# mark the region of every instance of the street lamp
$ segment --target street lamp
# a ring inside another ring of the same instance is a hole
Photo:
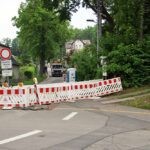
[[[105,79],[107,77],[107,73],[106,68],[107,64],[106,66],[106,58],[108,57],[104,56],[99,57],[100,52],[101,48],[100,45],[100,41],[102,33],[102,0],[98,0],[97,3],[97,22],[92,19],[87,19],[88,22],[93,22],[97,24],[97,55],[99,62],[101,59],[102,71],[102,75]],[[99,64],[98,62],[97,68],[99,68]]]
[[[102,2],[103,1],[99,0],[97,2],[97,22],[91,19],[87,19],[88,22],[93,22],[97,24],[97,56],[99,61],[100,57],[99,59],[100,48],[101,49],[100,45],[100,41],[102,30],[101,23],[102,25],[102,16],[101,12],[103,12],[101,10],[102,6]],[[98,63],[97,68],[99,68],[99,64]]]

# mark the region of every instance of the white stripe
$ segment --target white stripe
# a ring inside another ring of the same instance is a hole
[[[43,132],[40,130],[33,130],[35,131],[28,132],[28,133],[17,136],[7,139],[0,141],[0,145],[3,144],[11,142],[17,140],[30,136],[38,133]]]
[[[62,119],[63,120],[68,120],[75,116],[78,112],[73,112],[69,114],[69,115]]]

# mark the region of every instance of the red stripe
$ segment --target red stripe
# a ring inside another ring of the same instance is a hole
[[[31,94],[31,89],[29,89],[29,93]]]
[[[17,89],[15,89],[15,94],[18,95],[19,94],[19,90]]]
[[[66,87],[63,87],[63,91],[67,90],[66,89]]]
[[[80,85],[80,89],[83,89],[83,85]]]
[[[43,88],[40,88],[40,93],[43,93]]]
[[[51,92],[54,92],[56,90],[53,88],[52,87]]]
[[[114,83],[116,83],[116,79],[114,79]]]
[[[7,94],[10,95],[11,94],[11,90],[7,90]]]
[[[99,86],[102,86],[102,82],[99,82]]]
[[[85,85],[85,89],[87,89],[87,85]]]
[[[113,83],[111,82],[113,81],[109,80],[109,84]]]
[[[104,85],[107,85],[107,81],[104,81]]]
[[[48,93],[49,92],[49,88],[46,88],[46,92]]]
[[[51,101],[51,103],[54,103],[54,101]]]
[[[4,104],[0,104],[0,107],[4,107]]]
[[[47,104],[49,104],[49,101],[44,102]]]
[[[11,107],[12,107],[12,104],[9,104],[6,106]]]
[[[25,94],[25,89],[23,89],[23,94]]]
[[[20,107],[20,104],[17,104],[14,106],[19,107]]]
[[[42,105],[44,102],[41,102]]]
[[[3,95],[4,93],[4,91],[2,90],[0,90],[0,95]]]
[[[75,89],[78,89],[78,87],[79,86],[75,85]]]
[[[89,87],[92,88],[92,84],[90,84]]]

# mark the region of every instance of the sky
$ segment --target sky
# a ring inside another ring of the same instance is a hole
[[[25,2],[25,0],[0,0],[0,42],[3,38],[7,38],[13,39],[17,36],[16,31],[18,31],[18,29],[17,28],[13,26],[12,17],[19,15],[18,14],[18,9],[21,3],[21,2]],[[77,13],[73,14],[70,24],[75,28],[78,28],[83,29],[87,27],[88,26],[94,26],[95,24],[91,22],[87,22],[86,20],[88,19],[92,19],[96,20],[96,16],[95,16],[93,11],[89,9],[81,8],[79,8],[79,11]]]

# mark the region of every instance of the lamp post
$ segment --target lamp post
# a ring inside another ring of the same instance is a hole
[[[97,53],[98,61],[100,59],[99,57],[100,49],[101,51],[100,42],[102,31],[102,25],[101,27],[102,21],[102,12],[101,14],[102,10],[101,12],[102,5],[102,1],[100,0],[98,0],[97,3],[97,22],[91,19],[87,19],[88,22],[93,22],[97,24]],[[99,68],[99,64],[98,62],[97,68]]]

